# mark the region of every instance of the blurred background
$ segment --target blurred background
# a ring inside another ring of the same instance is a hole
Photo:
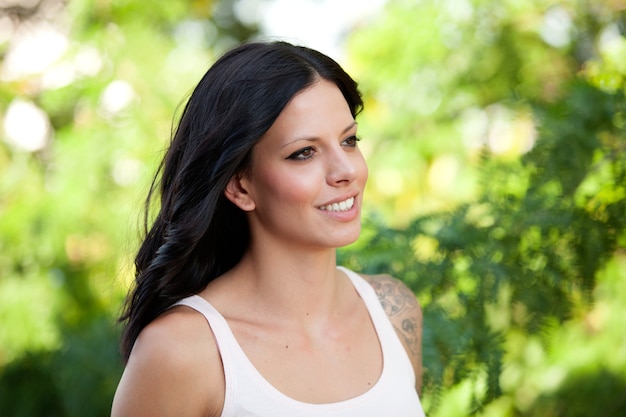
[[[424,351],[425,385],[422,401],[429,416],[626,416],[626,34],[625,0],[189,0],[0,0],[0,415],[5,416],[107,416],[122,366],[118,352],[119,329],[116,320],[133,276],[133,258],[140,236],[143,202],[153,172],[167,144],[178,108],[216,57],[239,42],[257,39],[283,39],[317,48],[334,57],[360,82],[366,105],[359,121],[362,147],[370,167],[362,240],[340,251],[340,263],[365,272],[388,272],[404,280],[415,292],[425,311]]]

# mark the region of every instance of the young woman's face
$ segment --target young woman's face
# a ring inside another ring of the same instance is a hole
[[[346,101],[336,85],[325,80],[321,80],[296,95],[288,104],[268,131],[253,150],[250,170],[240,179],[240,184],[247,194],[251,204],[248,208],[252,235],[253,239],[261,243],[263,238],[276,239],[291,245],[301,245],[319,248],[339,247],[354,242],[360,234],[360,214],[363,193],[368,174],[367,166],[357,144],[357,126]]]

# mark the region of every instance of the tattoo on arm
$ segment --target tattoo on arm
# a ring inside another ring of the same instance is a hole
[[[377,294],[380,302],[387,315],[390,319],[398,335],[406,346],[414,356],[419,354],[419,336],[421,332],[420,325],[416,317],[416,311],[419,307],[415,296],[401,281],[385,276],[377,276],[376,279],[370,279],[369,281]]]

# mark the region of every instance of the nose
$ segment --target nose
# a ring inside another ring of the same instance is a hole
[[[346,184],[351,184],[357,177],[359,173],[359,170],[362,170],[365,164],[363,157],[358,149],[353,149],[346,151],[343,147],[339,147],[330,153],[327,162],[327,184],[334,186]]]

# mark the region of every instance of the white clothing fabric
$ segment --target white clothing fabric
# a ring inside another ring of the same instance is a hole
[[[245,354],[236,340],[224,317],[206,300],[196,295],[184,299],[175,304],[189,306],[204,315],[212,330],[222,359],[225,376],[226,391],[222,417],[421,417],[425,416],[415,388],[415,376],[410,360],[389,319],[383,309],[373,288],[359,275],[343,267],[339,267],[350,279],[367,308],[379,339],[383,356],[383,367],[380,377],[373,387],[361,395],[339,402],[324,404],[312,404],[299,401],[285,395],[269,383],[257,370]]]

